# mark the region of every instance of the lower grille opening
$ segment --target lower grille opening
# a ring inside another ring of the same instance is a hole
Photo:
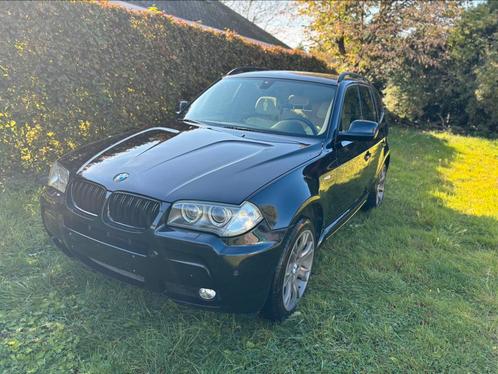
[[[154,220],[157,216],[160,208],[160,204],[158,201],[128,193],[120,192],[115,192],[110,196],[108,203],[108,217],[115,223],[129,227],[140,229],[145,229],[151,226]]]

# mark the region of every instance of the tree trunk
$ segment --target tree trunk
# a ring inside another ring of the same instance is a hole
[[[339,52],[343,57],[346,53],[344,37],[342,36],[338,38],[336,38],[336,42],[338,49]]]

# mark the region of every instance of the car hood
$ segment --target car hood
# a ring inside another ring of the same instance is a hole
[[[116,141],[110,145],[103,142],[100,150],[93,148],[93,156],[80,161],[77,173],[81,177],[101,184],[111,191],[120,190],[141,194],[168,202],[189,199],[239,204],[256,191],[267,183],[297,166],[317,156],[321,150],[321,143],[316,140],[305,143],[289,137],[224,129],[185,125],[183,131],[165,127],[148,129]],[[120,173],[122,178],[116,178]]]

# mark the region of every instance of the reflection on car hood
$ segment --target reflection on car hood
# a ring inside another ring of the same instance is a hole
[[[112,190],[123,190],[137,193],[170,202],[186,199],[191,199],[239,204],[258,189],[279,176],[319,154],[321,147],[319,142],[304,144],[296,142],[282,141],[282,137],[259,134],[255,135],[237,131],[219,130],[202,127],[190,126],[185,132],[167,128],[152,128],[127,137],[101,150],[93,150],[93,157],[79,160],[85,162],[78,171],[78,175],[101,184]],[[115,181],[115,176],[122,173],[128,173],[128,178],[121,181]]]

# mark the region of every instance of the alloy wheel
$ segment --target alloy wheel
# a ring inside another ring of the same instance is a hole
[[[387,169],[385,165],[383,167],[377,183],[376,190],[376,206],[379,206],[382,202],[384,198],[385,184]]]
[[[315,246],[313,234],[310,230],[304,230],[295,241],[290,255],[287,264],[283,282],[283,290],[282,294],[284,307],[288,311],[292,311],[296,306],[300,299],[303,295],[310,277],[313,260]]]

